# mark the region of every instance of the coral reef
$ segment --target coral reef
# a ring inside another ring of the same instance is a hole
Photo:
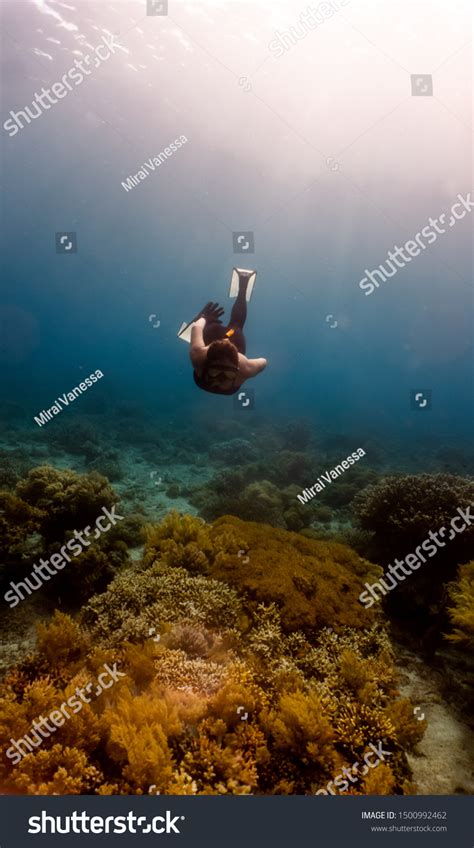
[[[233,629],[243,614],[236,592],[226,584],[200,576],[192,576],[184,568],[168,566],[163,562],[158,562],[145,571],[127,570],[116,576],[104,594],[93,597],[83,610],[84,622],[89,625],[94,636],[110,646],[130,642],[143,641],[152,626],[160,632],[164,625],[172,623],[184,623],[224,632]]]
[[[116,482],[122,480],[124,476],[123,470],[118,460],[118,453],[112,450],[108,450],[100,454],[99,456],[88,463],[87,468],[89,472],[95,471],[112,482]]]
[[[102,453],[100,434],[95,425],[90,422],[86,419],[78,418],[73,419],[75,420],[57,421],[53,428],[48,428],[41,433],[41,437],[50,447],[55,452],[66,452],[73,455],[81,456],[85,456],[91,461]]]
[[[238,458],[239,464],[248,463],[258,460],[258,451],[254,445],[249,440],[238,438],[223,442],[218,442],[211,446],[209,452],[209,457],[211,461],[222,463],[231,467]]]
[[[217,659],[187,656],[186,651],[145,644],[134,658],[124,646],[113,655],[125,677],[116,688],[109,690],[103,706],[99,700],[87,706],[15,767],[3,759],[0,765],[2,791],[21,791],[31,794],[56,792],[59,786],[64,794],[143,794],[152,781],[165,794],[268,794],[313,793],[326,784],[344,762],[359,758],[369,741],[382,739],[393,755],[385,777],[393,791],[403,792],[409,773],[404,752],[417,743],[423,731],[412,715],[396,717],[396,695],[387,682],[391,672],[384,657],[357,657],[358,673],[347,671],[350,660],[323,632],[317,655],[324,660],[315,677],[298,670],[292,655],[296,647],[280,639],[278,652],[287,667],[286,676],[275,677],[260,654],[255,668],[250,647],[245,651],[246,633],[240,633],[240,643]],[[68,652],[62,651],[60,664],[54,654],[57,635],[49,644],[47,632],[42,635],[41,653],[56,659],[48,675],[28,684],[27,671],[12,671],[0,689],[0,725],[6,739],[18,740],[26,734],[34,718],[58,707],[77,685],[92,680],[101,656],[86,653],[86,644],[79,642],[75,654],[70,654],[70,684],[63,681]],[[364,706],[358,699],[370,680],[373,703]],[[338,673],[349,674],[354,688],[343,694]],[[373,674],[377,664],[383,672],[381,681]],[[351,630],[347,629],[343,643],[351,642]],[[247,657],[238,659],[234,651],[240,649]],[[30,673],[41,671],[38,664],[30,666]],[[383,793],[382,787],[375,783],[373,793]],[[77,671],[80,651],[84,670]],[[354,794],[366,794],[362,786]]]
[[[330,523],[332,519],[333,514],[330,508],[326,506],[322,506],[314,508],[313,513],[313,517],[315,521],[322,523]]]
[[[374,545],[379,553],[379,558],[387,561],[397,555],[409,552],[425,538],[429,532],[449,523],[450,519],[455,516],[458,507],[467,507],[474,502],[474,481],[450,474],[385,476],[378,484],[368,487],[355,498],[353,505],[355,516],[360,527],[374,534]],[[473,549],[474,525],[450,542],[450,557],[462,563],[468,551]]]
[[[373,620],[372,613],[361,606],[357,600],[366,579],[375,578],[381,573],[380,569],[363,560],[346,546],[335,543],[312,540],[290,532],[254,522],[246,522],[231,516],[221,517],[211,527],[198,519],[171,513],[161,524],[149,528],[144,562],[151,563],[158,557],[164,558],[168,565],[182,566],[194,572],[200,572],[231,584],[240,592],[244,591],[252,600],[278,603],[284,625],[288,630],[295,629],[319,628],[335,621],[356,627],[368,626]]]
[[[149,528],[145,561],[118,574],[104,593],[89,600],[77,621],[60,612],[38,629],[37,650],[9,672],[0,687],[0,727],[4,738],[13,742],[27,736],[36,717],[51,714],[82,686],[82,692],[106,664],[116,663],[122,677],[105,694],[82,705],[82,709],[13,765],[13,756],[0,759],[0,779],[3,792],[82,794],[145,794],[152,782],[162,794],[312,794],[327,784],[345,763],[360,759],[370,742],[382,741],[391,760],[351,790],[351,794],[387,794],[413,791],[405,752],[412,750],[424,733],[408,702],[397,697],[391,648],[380,615],[354,616],[354,593],[373,568],[344,546],[321,543],[285,531],[227,517],[207,526],[200,519],[172,514],[161,524]],[[240,556],[246,548],[250,563]]]
[[[391,631],[416,629],[415,637],[444,633],[449,642],[437,656],[456,668],[456,703],[469,666],[464,651],[474,646],[474,568],[471,527],[452,539],[436,557],[381,603],[367,610],[357,601],[366,581],[375,583],[387,563],[412,551],[424,538],[473,502],[474,482],[451,474],[398,475],[379,479],[372,467],[382,462],[379,446],[367,447],[367,459],[306,506],[297,502],[297,493],[364,441],[350,436],[316,436],[304,421],[283,425],[254,420],[251,440],[245,416],[193,421],[142,418],[139,408],[123,408],[106,450],[101,443],[97,420],[58,421],[37,435],[30,451],[3,450],[0,483],[0,549],[3,579],[20,579],[40,556],[52,556],[74,531],[94,522],[104,505],[109,509],[120,500],[109,481],[117,481],[125,517],[44,586],[44,617],[59,599],[62,610],[37,628],[36,650],[26,656],[31,640],[14,656],[23,656],[0,683],[0,726],[5,742],[30,734],[33,720],[49,714],[115,662],[125,676],[100,697],[91,701],[15,765],[4,751],[0,760],[1,791],[14,794],[145,794],[152,783],[163,794],[313,794],[349,764],[360,761],[369,743],[381,741],[390,758],[347,790],[355,796],[416,793],[406,755],[416,749],[426,726],[413,715],[413,704],[400,694],[387,616],[392,614]],[[168,499],[188,497],[203,518],[173,513],[154,524],[170,505]],[[453,446],[437,459],[463,474],[465,456]],[[31,467],[56,455],[77,470]],[[425,462],[427,451],[417,465],[409,456],[405,467],[441,469],[435,457]],[[160,490],[150,483],[150,467],[165,481]],[[348,522],[353,507],[357,528]]]
[[[371,536],[357,540],[357,549],[372,560],[384,566],[398,557],[403,558],[414,551],[430,534],[443,528],[449,529],[451,519],[458,516],[458,508],[467,509],[474,501],[474,481],[452,475],[440,474],[433,475],[422,474],[386,477],[374,486],[370,486],[354,499],[353,507],[360,528]],[[474,524],[450,538],[446,533],[446,541],[437,548],[433,559],[396,587],[385,600],[386,609],[393,615],[401,617],[409,624],[403,630],[413,632],[417,638],[421,638],[427,655],[431,656],[441,643],[443,629],[447,625],[445,587],[454,578],[457,565],[471,560],[474,552]]]
[[[42,522],[45,517],[44,511],[36,508],[15,495],[5,491],[0,491],[0,556],[3,567],[27,561],[41,551],[41,538],[39,534]]]
[[[145,541],[145,531],[146,521],[144,516],[140,511],[136,511],[125,514],[119,524],[107,531],[107,540],[110,542],[123,542],[130,548],[141,547]]]
[[[41,528],[41,533],[46,540],[56,539],[68,529],[73,530],[94,523],[103,506],[108,508],[118,502],[118,498],[105,478],[95,472],[85,475],[81,475],[69,469],[58,470],[48,465],[37,467],[30,471],[26,478],[17,484],[15,493],[31,506],[43,511],[45,515]]]
[[[257,459],[244,459],[246,451],[236,449],[233,458],[229,458],[230,469],[216,475],[203,484],[190,489],[189,500],[197,508],[204,519],[210,521],[227,514],[233,515],[244,520],[257,520],[290,530],[300,531],[316,521],[315,510],[323,506],[331,507],[347,520],[349,505],[361,489],[376,481],[379,475],[368,466],[352,468],[348,476],[319,495],[316,503],[308,507],[300,504],[297,497],[301,490],[316,480],[320,474],[341,460],[340,453],[334,458],[308,450],[309,439],[305,437],[306,428],[299,432],[295,438],[296,445],[304,446],[306,450],[299,450],[283,448],[275,449],[263,444]],[[238,468],[232,469],[236,456],[239,460]]]
[[[359,465],[350,469],[350,473],[343,479],[337,481],[336,485],[328,487],[318,498],[323,504],[328,505],[334,509],[340,509],[348,507],[364,488],[374,484],[378,477],[377,473],[370,468]],[[328,461],[327,466],[330,467],[333,463]],[[333,461],[336,465],[340,458]]]
[[[472,650],[474,646],[474,560],[458,568],[458,581],[451,583],[448,587],[449,599],[451,603],[448,610],[453,631],[447,634],[447,639]]]
[[[33,464],[25,451],[20,449],[4,450],[0,448],[0,489],[10,490],[14,488],[19,479],[29,471]]]
[[[1,582],[17,581],[30,572],[35,559],[42,556],[48,558],[60,552],[62,546],[73,538],[73,530],[81,531],[88,525],[92,528],[103,507],[109,508],[118,502],[118,497],[105,478],[94,472],[84,475],[68,469],[57,470],[50,466],[37,466],[17,483],[13,492],[0,492],[0,553],[2,557]],[[131,515],[115,527],[108,533],[104,533],[69,562],[67,568],[42,584],[41,592],[80,602],[96,591],[103,589],[111,579],[116,569],[128,560],[127,543],[143,540],[143,519]]]
[[[260,476],[258,468],[251,464],[236,471],[225,472],[207,483],[192,490],[190,494],[190,502],[198,508],[203,518],[209,521],[227,514],[233,515],[244,520],[255,520],[264,521],[275,526],[295,530],[308,526],[312,519],[311,512],[301,507],[296,497],[300,489],[296,484],[280,488],[268,479],[253,479]],[[285,477],[291,476],[289,469],[297,466],[292,463],[299,463],[299,456],[296,461],[293,454],[290,459],[284,460]],[[271,476],[275,476],[274,470]]]
[[[365,580],[378,577],[380,569],[363,560],[347,547],[336,543],[311,540],[297,534],[253,522],[246,522],[228,516],[215,521],[212,530],[212,536],[223,533],[235,535],[247,556],[217,557],[209,572],[212,576],[230,583],[257,601],[274,602],[279,606],[283,625],[287,630],[320,628],[326,625],[364,627],[373,623],[373,617],[364,615],[371,610],[362,609],[358,599]]]

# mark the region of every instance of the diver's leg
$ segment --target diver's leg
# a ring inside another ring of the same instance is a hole
[[[250,276],[241,274],[239,281],[239,292],[232,309],[229,324],[230,327],[237,327],[243,329],[247,315],[247,307],[246,294],[249,277]]]
[[[231,343],[232,342],[239,352],[245,355],[246,351],[246,342],[244,334],[240,327],[236,326],[234,330],[233,334],[230,338]]]

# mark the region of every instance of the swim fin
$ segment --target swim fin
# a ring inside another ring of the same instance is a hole
[[[177,336],[185,342],[190,343],[191,341],[192,325],[196,319],[192,319],[194,320],[188,323],[183,322],[180,327],[178,331]]]
[[[229,297],[238,297],[240,281],[246,278],[248,279],[246,294],[246,301],[249,302],[251,298],[257,275],[257,271],[251,270],[234,268],[232,272]]]

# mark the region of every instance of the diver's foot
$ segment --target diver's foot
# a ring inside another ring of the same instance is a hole
[[[252,270],[241,270],[239,273],[239,293],[244,290],[247,303],[250,301],[253,291],[256,279],[256,272]]]
[[[244,294],[247,302],[249,301],[254,287],[256,276],[256,271],[252,270],[234,268],[232,273],[229,297],[236,297],[239,295]]]

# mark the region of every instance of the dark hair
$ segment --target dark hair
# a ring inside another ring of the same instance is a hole
[[[229,367],[238,371],[238,351],[234,344],[227,339],[214,341],[210,344],[207,353],[207,357],[202,369],[202,373],[199,377],[194,371],[194,379],[197,385],[201,388],[212,393],[232,395],[238,390],[234,387],[224,390],[213,386],[208,374],[208,368],[213,367],[220,367],[224,368]]]
[[[204,364],[204,368],[225,363],[238,368],[238,351],[234,344],[227,339],[213,341],[208,348],[206,360]]]

